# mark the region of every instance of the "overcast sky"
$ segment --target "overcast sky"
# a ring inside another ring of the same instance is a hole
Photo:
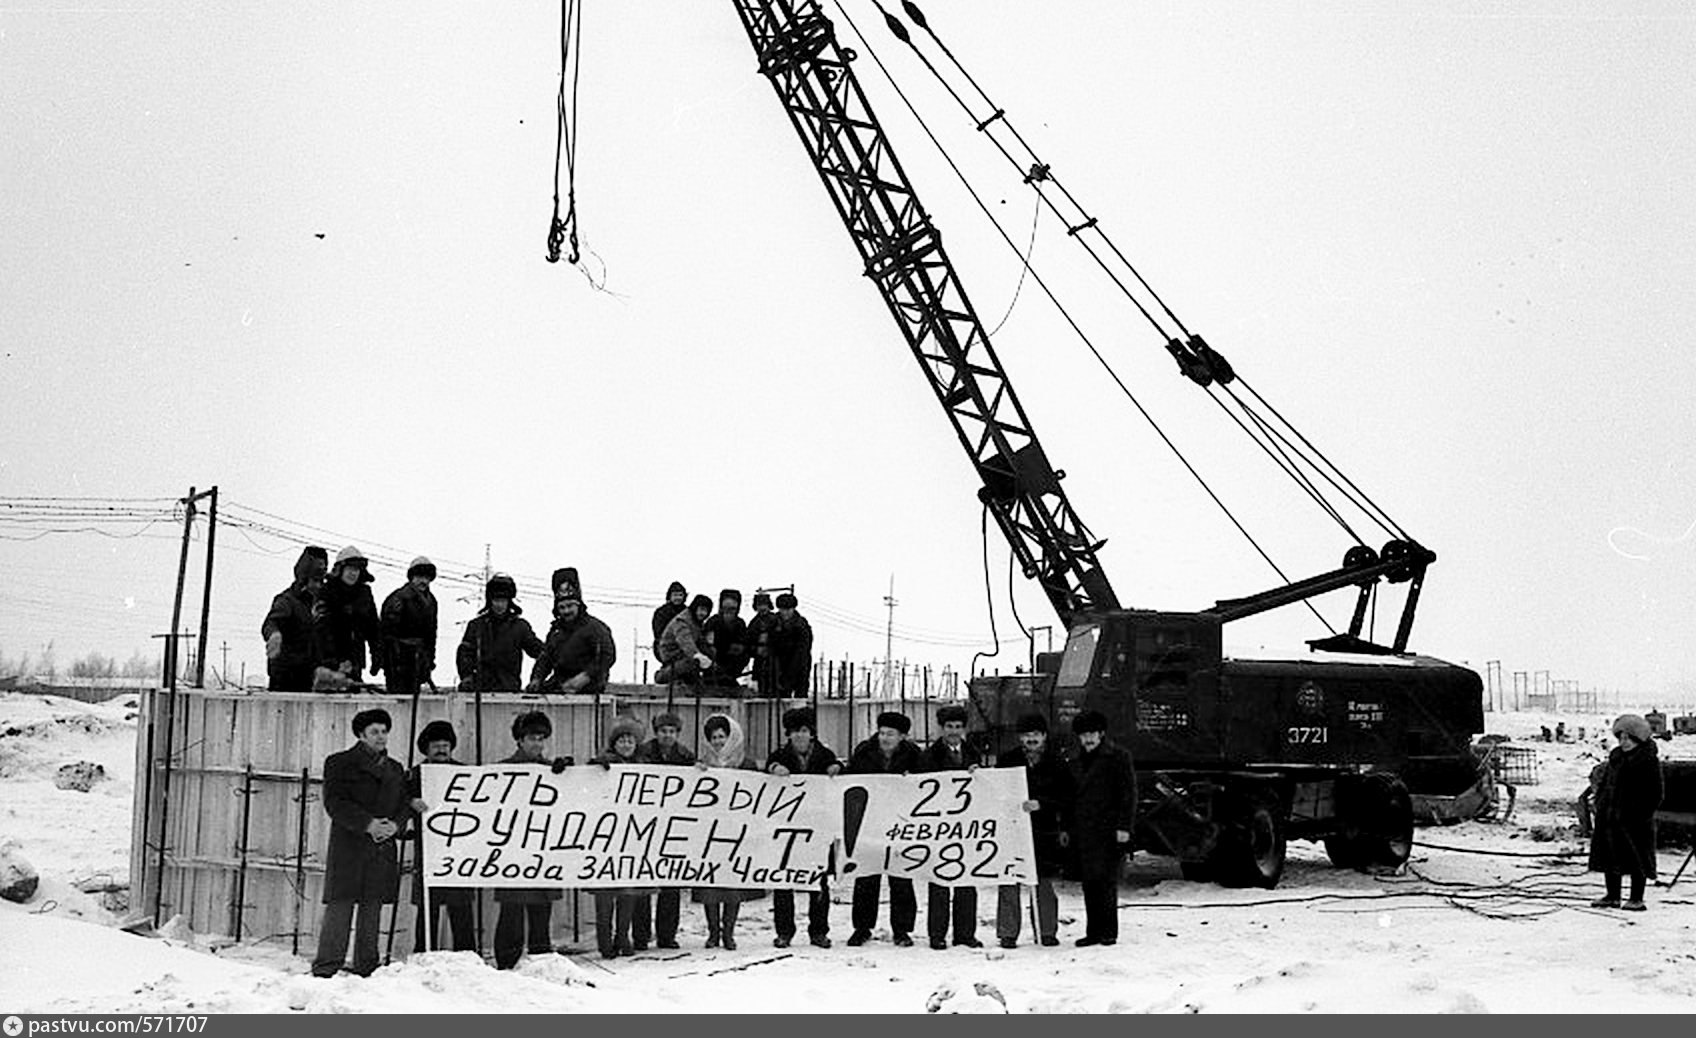
[[[348,538],[479,570],[488,543],[494,568],[536,578],[570,564],[621,639],[620,676],[646,635],[646,610],[674,577],[696,590],[795,584],[824,655],[882,656],[886,585],[895,576],[896,657],[962,668],[989,636],[979,509],[969,464],[858,260],[727,2],[585,3],[577,193],[590,278],[543,258],[553,184],[558,5],[41,2],[0,3],[0,341],[0,496],[168,496],[216,483],[227,501],[321,528],[332,553]],[[1696,673],[1696,484],[1692,481],[1696,188],[1696,22],[1683,3],[1051,3],[925,0],[932,25],[1174,309],[1437,556],[1412,642],[1428,655],[1656,694]],[[994,342],[1126,605],[1192,610],[1278,582],[1027,284]],[[1032,254],[1149,410],[1292,577],[1334,567],[1349,543],[1173,366],[1157,339],[1045,217]],[[177,549],[168,522],[126,540],[85,533],[0,541],[0,651],[149,652],[168,623]],[[856,69],[987,324],[1007,313],[1020,270],[864,53]],[[1015,238],[1029,235],[1035,199],[861,0],[846,7]],[[299,548],[285,537],[233,528],[220,532],[211,641],[252,675],[264,668],[258,623]],[[1326,632],[1298,607],[1228,628],[1227,642],[1248,651],[1292,647]],[[989,556],[1000,635],[1011,635],[1006,549],[992,530]],[[1025,625],[1056,622],[1035,585],[1019,579],[1016,602]],[[473,610],[443,586],[445,640]],[[1389,638],[1398,590],[1382,599],[1378,635]],[[1334,625],[1347,623],[1348,595],[1320,603]],[[377,567],[378,596],[402,580],[401,566]],[[546,599],[521,597],[541,626]]]

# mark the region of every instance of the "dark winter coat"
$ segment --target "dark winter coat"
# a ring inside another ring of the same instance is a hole
[[[686,589],[681,582],[673,581],[668,587],[667,600],[654,610],[652,618],[652,627],[654,651],[658,655],[660,640],[667,626],[678,614],[686,609],[687,595]],[[684,595],[684,604],[673,604],[670,599],[673,594]]]
[[[532,670],[531,683],[545,692],[559,692],[563,683],[581,674],[587,674],[587,684],[578,691],[587,694],[595,694],[605,690],[609,674],[616,660],[616,647],[610,628],[603,622],[581,610],[577,617],[569,622],[556,618],[551,626],[543,648]]]
[[[877,737],[873,736],[859,743],[851,754],[845,771],[855,774],[906,774],[925,771],[920,748],[910,740],[903,738],[889,757],[885,757],[879,745]]]
[[[564,891],[560,888],[513,888],[501,887],[495,889],[494,899],[498,902],[520,904],[544,904],[561,899]],[[549,760],[523,756],[521,751],[515,751],[512,755],[499,762],[503,764],[526,764],[541,768],[549,767]]]
[[[721,613],[715,613],[703,624],[702,635],[703,651],[713,660],[718,677],[729,680],[740,676],[746,668],[749,657],[747,623],[738,616],[728,617]]]
[[[267,661],[271,690],[306,691],[311,689],[316,658],[313,635],[314,622],[313,611],[314,596],[302,586],[292,584],[275,596],[261,627],[262,636],[268,640],[274,632],[282,635],[280,655]]]
[[[816,739],[812,743],[810,753],[804,763],[787,740],[771,750],[768,756],[766,769],[769,773],[773,764],[782,764],[792,774],[826,774],[831,765],[840,765],[840,760],[832,750]]]
[[[752,677],[761,690],[769,695],[776,689],[776,664],[773,641],[779,616],[775,611],[756,612],[747,622],[746,642],[752,665]]]
[[[675,743],[667,750],[662,748],[657,738],[651,738],[638,746],[635,757],[638,762],[658,765],[681,766],[693,766],[696,762],[696,754],[680,741]]]
[[[523,654],[538,658],[544,647],[516,603],[511,603],[505,614],[496,615],[486,608],[468,623],[455,657],[460,679],[480,691],[521,691],[523,687],[521,670]]]
[[[958,758],[949,752],[947,745],[940,737],[927,746],[921,755],[921,771],[932,772],[954,770],[965,770],[974,766],[983,766],[986,762],[984,755],[968,740],[962,741]]]
[[[811,673],[813,634],[809,623],[798,611],[786,619],[780,615],[772,634],[772,648],[775,659],[776,693],[784,697],[803,697],[808,692]]]
[[[1031,765],[1022,747],[1003,752],[997,759],[997,768],[1025,767],[1029,799],[1039,802],[1039,809],[1030,815],[1039,874],[1052,877],[1060,874],[1065,855],[1059,841],[1060,832],[1066,831],[1076,792],[1075,779],[1069,766],[1052,747],[1046,747],[1036,763]]]
[[[424,875],[430,865],[424,859],[422,816],[414,811],[411,815],[415,848],[414,859],[418,864],[413,870],[412,902],[417,905],[423,903]],[[431,893],[442,904],[472,904],[475,890],[469,887],[434,886]],[[407,796],[409,801],[421,798],[422,790],[421,776],[424,765],[421,761],[407,773]],[[451,758],[446,764],[463,764]]]
[[[1133,832],[1136,818],[1137,788],[1131,754],[1105,737],[1094,751],[1080,750],[1071,768],[1075,789],[1069,827],[1073,848],[1077,853],[1081,880],[1117,879],[1120,855],[1129,849],[1129,844],[1118,844],[1116,831]]]
[[[281,636],[280,655],[267,661],[270,689],[285,691],[309,691],[312,685],[314,668],[317,662],[314,635],[315,622],[314,609],[315,595],[306,589],[310,578],[324,576],[325,570],[322,549],[304,549],[294,565],[295,581],[275,596],[261,626],[262,637],[268,642],[274,633]]]
[[[1639,744],[1629,751],[1618,747],[1611,751],[1594,799],[1594,824],[1588,863],[1590,870],[1623,875],[1643,876],[1652,880],[1657,875],[1654,814],[1663,798],[1663,777],[1656,744],[1651,740]]]
[[[373,753],[360,742],[348,749],[328,756],[324,763],[323,803],[332,823],[325,861],[324,903],[342,901],[394,903],[398,895],[399,873],[397,852],[398,836],[377,844],[365,830],[373,819],[386,818],[402,827],[410,814],[406,771],[390,757]]]
[[[703,631],[701,623],[697,621],[693,610],[685,609],[675,614],[660,634],[656,652],[661,664],[669,665],[691,657],[698,652],[704,652],[701,642]]]
[[[358,681],[366,668],[368,647],[371,661],[381,668],[384,662],[378,611],[369,585],[373,579],[367,570],[361,569],[361,579],[351,586],[343,582],[337,569],[326,580],[319,598],[323,608],[316,630],[319,648],[318,664],[333,670],[346,660],[353,664],[349,677]]]
[[[436,662],[438,606],[435,596],[429,589],[418,590],[409,582],[391,592],[383,602],[379,619],[382,647],[382,662],[391,679],[397,679],[402,691],[409,693],[430,678]]]

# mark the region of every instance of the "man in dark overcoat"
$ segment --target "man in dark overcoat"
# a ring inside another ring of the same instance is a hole
[[[1074,943],[1080,947],[1115,944],[1118,936],[1117,891],[1122,856],[1129,850],[1136,816],[1137,786],[1130,753],[1107,737],[1108,719],[1097,710],[1085,710],[1076,715],[1071,725],[1079,743],[1079,753],[1072,767],[1076,788],[1068,838],[1078,854],[1079,875],[1085,903],[1086,933]]]
[[[1075,783],[1068,765],[1048,743],[1048,724],[1040,713],[1029,713],[1016,722],[1020,745],[999,755],[996,766],[1026,768],[1028,798],[1022,807],[1030,813],[1036,861],[1037,882],[1034,887],[1037,937],[1041,946],[1058,946],[1058,906],[1053,880],[1061,875],[1064,858],[1059,836],[1065,829],[1075,793]],[[1021,930],[1020,885],[1004,883],[999,890],[996,924],[997,937],[1002,948],[1015,948]]]
[[[1588,867],[1604,874],[1605,895],[1592,903],[1592,907],[1644,911],[1646,881],[1657,874],[1654,815],[1663,798],[1663,776],[1650,726],[1644,716],[1622,714],[1612,728],[1620,744],[1611,751],[1595,794],[1593,830]],[[1630,898],[1621,903],[1622,875],[1631,877]]]
[[[344,965],[350,928],[358,911],[352,971],[367,977],[379,966],[378,939],[382,904],[394,904],[398,893],[399,873],[396,838],[410,811],[404,768],[386,754],[391,719],[384,709],[359,711],[352,722],[357,741],[351,748],[328,756],[324,763],[323,803],[332,823],[326,856],[323,915],[312,973],[319,977],[333,977]]]

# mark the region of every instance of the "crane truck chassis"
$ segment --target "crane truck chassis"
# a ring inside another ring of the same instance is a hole
[[[1100,709],[1110,720],[1110,734],[1133,753],[1140,809],[1132,844],[1179,858],[1186,875],[1232,885],[1272,887],[1280,880],[1288,838],[1321,840],[1338,866],[1400,865],[1411,850],[1413,813],[1403,775],[1423,767],[1467,768],[1473,734],[1482,730],[1482,682],[1473,670],[1405,652],[1415,606],[1433,551],[1399,536],[1379,550],[1357,543],[1335,570],[1191,613],[1122,609],[1096,555],[1101,545],[1072,508],[951,262],[854,74],[855,51],[842,46],[816,0],[733,0],[764,75],[773,87],[863,262],[981,480],[979,500],[994,518],[1027,577],[1038,581],[1069,634],[1051,679],[1017,688],[1005,680],[980,680],[971,686],[980,743],[1008,746],[1017,715],[1033,708],[1047,715],[1063,742],[1079,709]],[[1359,595],[1349,632],[1309,643],[1320,654],[1291,661],[1230,659],[1221,654],[1223,623],[1352,586]],[[1409,587],[1392,646],[1377,646],[1359,636],[1369,597],[1379,580]],[[1166,344],[1191,380],[1230,382],[1233,368],[1195,335]]]

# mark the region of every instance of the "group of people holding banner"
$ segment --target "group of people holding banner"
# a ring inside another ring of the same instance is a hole
[[[763,768],[746,756],[744,735],[736,719],[720,712],[705,719],[699,754],[682,742],[682,720],[669,712],[653,717],[653,737],[644,741],[640,722],[620,717],[607,734],[607,746],[588,764],[672,775],[665,767],[764,773],[744,780],[696,778],[695,789],[750,782],[800,790],[808,776],[844,776],[844,784],[919,790],[918,807],[867,808],[865,790],[856,788],[842,862],[831,847],[828,866],[814,853],[816,882],[783,884],[748,873],[711,872],[711,883],[691,886],[693,902],[702,904],[707,926],[706,947],[735,950],[741,902],[771,895],[775,947],[788,947],[797,935],[796,890],[807,893],[807,939],[814,947],[831,948],[827,874],[853,871],[850,947],[872,941],[885,880],[889,888],[888,928],[896,946],[912,946],[917,917],[916,880],[927,881],[926,936],[931,949],[978,948],[977,885],[999,886],[995,933],[1002,948],[1016,947],[1021,933],[1021,884],[1032,886],[1037,943],[1058,945],[1058,906],[1053,883],[1070,853],[1083,886],[1086,929],[1077,946],[1111,945],[1117,940],[1116,882],[1135,818],[1136,786],[1129,754],[1106,737],[1106,719],[1094,711],[1082,711],[1070,723],[1080,750],[1068,761],[1049,743],[1046,719],[1034,713],[1018,722],[1019,745],[992,762],[998,771],[972,775],[992,763],[966,739],[965,709],[949,704],[936,713],[941,736],[923,749],[910,740],[911,719],[894,711],[879,715],[876,733],[856,746],[846,762],[816,738],[817,716],[805,706],[783,712],[784,741],[770,752]],[[344,967],[350,927],[354,932],[353,972],[366,976],[377,967],[381,906],[394,902],[399,885],[398,843],[411,822],[443,819],[442,769],[424,777],[431,765],[455,765],[456,735],[445,721],[431,721],[417,736],[423,763],[408,773],[387,755],[390,715],[376,708],[354,717],[355,745],[325,760],[324,804],[333,825],[326,861],[325,908],[313,974],[328,977]],[[525,955],[552,954],[552,905],[572,883],[554,871],[551,886],[519,886],[517,878],[458,886],[452,878],[472,873],[431,871],[415,866],[412,898],[419,906],[415,950],[445,946],[438,926],[445,910],[453,950],[478,949],[472,909],[476,886],[493,885],[499,910],[493,940],[495,967],[510,970]],[[593,884],[597,949],[605,959],[678,946],[682,885],[629,886],[623,872]],[[543,768],[562,782],[575,760],[547,753],[552,726],[545,714],[532,710],[512,724],[515,751],[500,764]],[[1014,790],[1000,802],[966,811],[974,790]],[[959,840],[959,836],[997,835],[989,807],[1001,811],[1003,858],[996,858],[996,839]],[[968,877],[964,846],[981,855]],[[504,834],[509,840],[519,824],[514,813]],[[480,770],[460,766],[455,782]],[[950,844],[925,845],[932,833]],[[686,785],[667,778],[668,793]],[[876,776],[925,776],[919,781]],[[843,815],[841,798],[829,814]]]

